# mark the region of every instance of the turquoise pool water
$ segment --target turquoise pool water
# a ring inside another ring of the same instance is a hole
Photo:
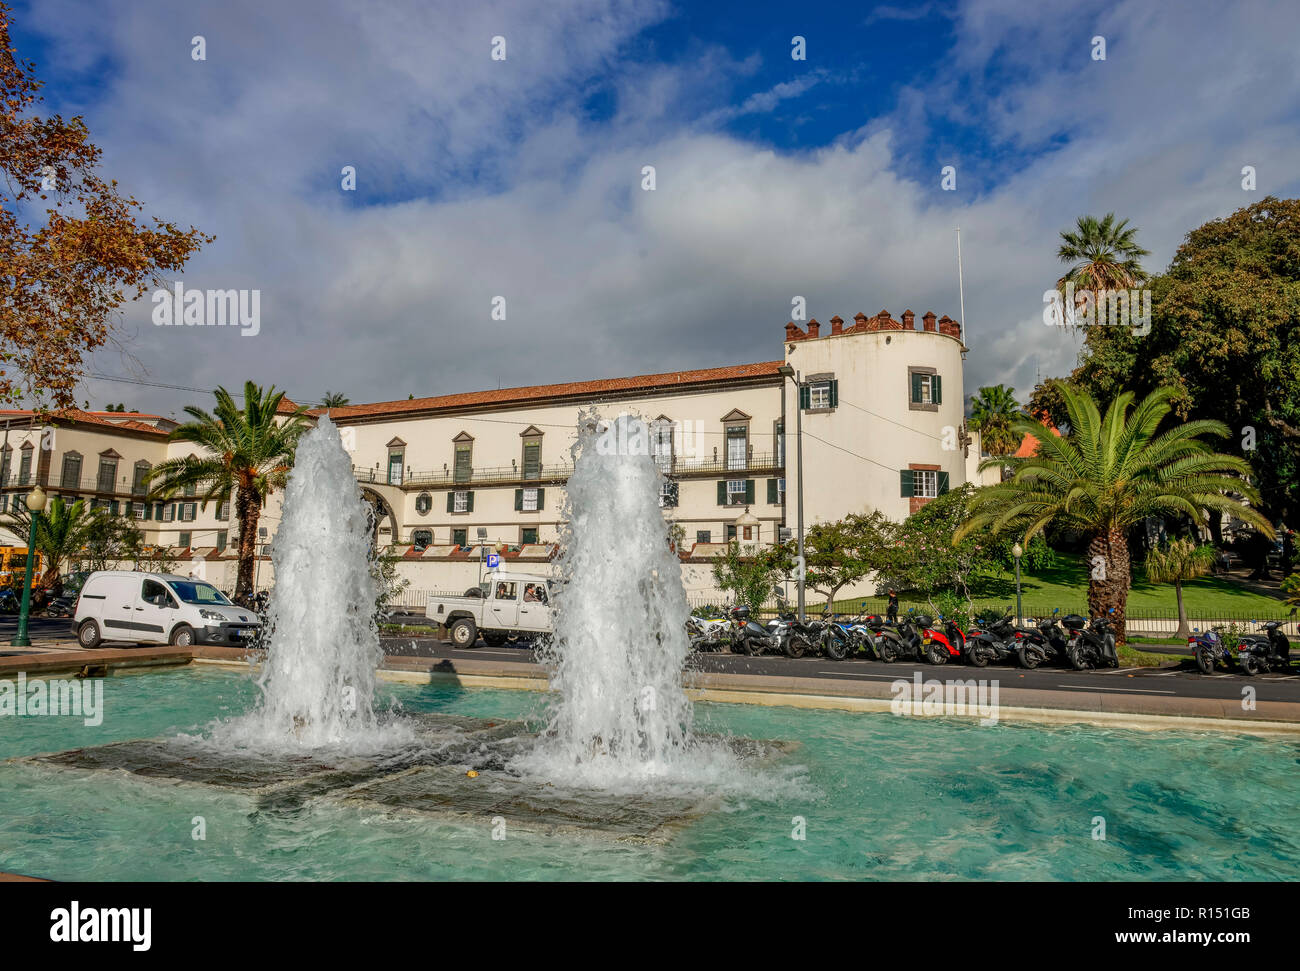
[[[259,811],[249,798],[227,791],[169,787],[125,777],[58,772],[12,763],[0,765],[0,869],[66,880],[767,879],[992,879],[996,880],[1223,879],[1293,880],[1300,876],[1300,743],[1247,737],[1039,727],[733,705],[698,705],[698,727],[708,731],[803,742],[781,771],[802,780],[797,792],[757,799],[727,798],[720,810],[692,823],[668,845],[617,844],[582,838],[519,833],[493,841],[489,827],[407,817],[348,806],[311,804],[294,810]],[[105,681],[103,724],[89,728],[73,717],[0,717],[0,759],[142,737],[199,731],[212,719],[242,713],[256,693],[248,678],[232,672],[189,668],[171,673],[119,677]],[[537,715],[545,699],[535,693],[386,684],[381,689],[407,709],[498,718]],[[206,819],[206,840],[191,838],[195,816]],[[1097,816],[1105,817],[1106,840],[1093,840]],[[791,839],[796,816],[805,820],[805,839]]]

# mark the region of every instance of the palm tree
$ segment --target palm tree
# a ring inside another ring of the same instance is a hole
[[[304,407],[297,408],[284,421],[277,421],[277,411],[285,395],[273,387],[265,390],[249,380],[244,388],[244,409],[240,410],[227,390],[219,386],[214,393],[217,403],[214,415],[190,405],[184,410],[195,420],[181,425],[170,434],[170,440],[198,445],[204,452],[162,461],[149,472],[152,498],[168,499],[187,486],[196,486],[204,507],[211,501],[221,502],[233,492],[236,518],[239,525],[238,564],[235,599],[243,604],[251,602],[258,521],[267,498],[277,489],[284,488],[299,437],[309,426]]]
[[[1058,259],[1070,267],[1057,283],[1057,288],[1062,291],[1063,304],[1066,283],[1073,283],[1076,290],[1093,291],[1125,290],[1137,286],[1147,276],[1139,260],[1150,253],[1135,242],[1136,227],[1129,227],[1127,218],[1116,223],[1114,213],[1109,213],[1100,220],[1092,216],[1082,216],[1077,219],[1075,232],[1061,232],[1062,243],[1058,250]],[[1077,307],[1085,298],[1081,294],[1075,298]]]
[[[1070,434],[1058,438],[1044,425],[1025,416],[1014,421],[1012,430],[1038,438],[1038,454],[1026,458],[987,458],[980,466],[1009,465],[1013,473],[1006,481],[977,490],[972,500],[972,515],[953,535],[956,541],[987,525],[996,533],[1007,529],[1023,530],[1023,544],[1052,523],[1078,531],[1088,537],[1089,580],[1088,603],[1093,616],[1113,616],[1119,641],[1123,643],[1125,608],[1131,578],[1127,530],[1147,517],[1183,513],[1201,523],[1205,511],[1227,512],[1272,536],[1273,527],[1255,508],[1258,492],[1243,478],[1251,473],[1249,464],[1241,458],[1215,452],[1200,436],[1227,437],[1231,432],[1222,422],[1207,420],[1183,422],[1158,435],[1155,431],[1169,412],[1176,388],[1160,387],[1134,406],[1133,392],[1119,394],[1103,416],[1089,393],[1062,383],[1061,390],[1070,418]],[[1245,506],[1234,494],[1253,503]]]
[[[1175,539],[1163,548],[1153,548],[1147,555],[1145,566],[1148,581],[1154,584],[1172,583],[1175,587],[1179,625],[1175,636],[1182,638],[1191,634],[1183,598],[1182,583],[1207,574],[1213,568],[1215,551],[1211,545],[1198,545],[1192,539]]]
[[[348,405],[350,400],[345,394],[341,393],[326,391],[322,400],[322,406],[328,409],[342,407]]]
[[[990,455],[1001,456],[1013,453],[1021,441],[1012,430],[1012,423],[1020,408],[1014,396],[1014,389],[999,385],[979,387],[979,394],[972,397],[971,422],[980,433],[983,446]]]
[[[46,510],[33,514],[22,505],[11,514],[19,535],[30,535],[33,519],[35,520],[34,547],[46,557],[46,569],[40,580],[43,585],[49,586],[60,576],[64,562],[76,556],[85,544],[92,526],[103,514],[103,510],[90,510],[83,499],[68,505],[60,495],[52,498]]]

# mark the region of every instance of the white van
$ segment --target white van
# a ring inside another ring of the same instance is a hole
[[[235,646],[245,645],[254,639],[262,623],[254,611],[234,605],[221,591],[205,581],[168,574],[125,571],[97,571],[90,574],[80,592],[74,612],[73,631],[82,647],[96,648],[103,641],[124,641],[136,643],[170,644],[185,647],[200,644]]]

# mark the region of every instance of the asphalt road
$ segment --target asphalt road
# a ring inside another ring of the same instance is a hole
[[[826,679],[867,679],[890,682],[899,679],[911,679],[918,670],[924,678],[998,679],[1002,686],[1031,689],[1225,699],[1240,699],[1243,684],[1254,685],[1259,701],[1300,702],[1300,668],[1293,667],[1291,674],[1271,673],[1250,678],[1222,670],[1206,677],[1197,670],[1188,654],[1171,650],[1170,661],[1181,659],[1184,665],[1176,669],[1129,668],[1079,672],[1052,666],[1028,671],[1015,666],[995,665],[983,668],[957,664],[934,666],[927,663],[857,660],[833,661],[823,657],[793,659],[778,655],[754,657],[724,653],[696,653],[688,660],[687,671],[717,672]],[[431,638],[383,638],[385,652],[394,655],[524,662],[534,661],[534,652],[528,646],[481,646],[464,650]]]
[[[1142,646],[1143,651],[1169,654],[1171,660],[1183,660],[1180,669],[1137,668],[1079,672],[1054,666],[1028,671],[1015,666],[995,665],[984,668],[950,664],[940,666],[902,661],[890,664],[865,660],[833,661],[820,656],[792,659],[778,655],[755,657],[725,653],[694,654],[688,661],[688,670],[807,678],[892,680],[911,679],[918,670],[924,678],[998,679],[1003,686],[1033,689],[1226,699],[1240,699],[1243,684],[1254,685],[1259,701],[1300,702],[1300,668],[1293,666],[1291,674],[1271,673],[1250,678],[1223,670],[1207,677],[1198,673],[1187,654],[1176,647]],[[482,643],[475,649],[461,649],[430,637],[383,637],[384,648],[387,654],[436,658],[473,658],[522,663],[535,661],[533,650],[526,646],[490,647]],[[31,637],[70,637],[69,620],[34,617],[28,622]],[[18,624],[15,615],[0,616],[0,656],[4,655]]]

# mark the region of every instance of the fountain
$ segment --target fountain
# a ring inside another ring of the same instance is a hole
[[[260,701],[247,714],[214,722],[203,734],[126,741],[31,757],[30,764],[72,771],[120,771],[139,778],[243,793],[262,810],[291,813],[316,802],[471,821],[502,818],[524,829],[591,835],[621,841],[664,842],[684,823],[713,810],[722,793],[771,794],[792,780],[760,769],[758,762],[791,749],[786,743],[694,735],[692,707],[681,683],[689,648],[683,625],[688,612],[678,561],[670,550],[658,498],[661,477],[649,453],[645,423],[624,416],[610,423],[584,412],[574,450],[575,470],[570,480],[562,577],[555,594],[556,634],[541,654],[553,671],[554,698],[540,734],[521,721],[375,710],[376,673],[383,659],[373,615],[378,589],[370,564],[371,525],[337,428],[325,417],[300,442],[273,553],[277,583],[271,607],[269,648],[257,679]]]
[[[283,518],[272,551],[277,586],[269,610],[270,647],[258,681],[262,696],[259,708],[226,726],[226,737],[233,742],[259,747],[383,746],[407,738],[393,722],[381,724],[374,711],[375,671],[383,660],[374,614],[380,586],[370,564],[372,525],[337,428],[327,416],[301,438],[285,494]]]

